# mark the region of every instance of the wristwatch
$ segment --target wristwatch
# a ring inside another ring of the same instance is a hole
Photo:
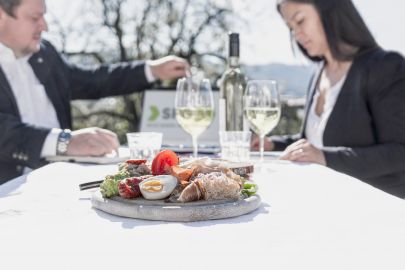
[[[56,146],[57,151],[57,155],[66,155],[67,153],[68,147],[71,137],[71,130],[67,129],[64,129],[59,135],[57,141],[57,148]]]

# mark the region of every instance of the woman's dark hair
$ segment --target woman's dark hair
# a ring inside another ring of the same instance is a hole
[[[315,7],[319,14],[325,33],[329,47],[334,58],[343,61],[352,60],[358,55],[378,47],[378,45],[365,23],[358,12],[351,0],[278,0],[277,4],[277,8],[279,12],[282,4],[286,2],[291,2],[311,4]],[[320,61],[324,59],[320,57],[311,57],[305,49],[299,44],[297,44],[303,54],[313,61]]]
[[[14,17],[15,17],[14,10],[15,12],[15,8],[16,8],[21,4],[21,0],[0,0],[0,6],[9,16]]]

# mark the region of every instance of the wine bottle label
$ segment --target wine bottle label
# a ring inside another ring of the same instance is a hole
[[[226,100],[224,98],[220,98],[219,101],[219,131],[226,131]]]

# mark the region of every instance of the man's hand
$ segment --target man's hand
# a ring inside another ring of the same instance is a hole
[[[151,71],[154,77],[161,80],[168,80],[186,76],[186,72],[190,69],[190,67],[186,60],[175,56],[168,56],[155,60],[150,61],[150,65]]]
[[[323,152],[311,144],[305,139],[301,139],[294,143],[293,143],[286,148],[282,155],[279,159],[284,160],[296,161],[301,162],[306,162],[317,163],[322,165],[326,165],[325,157]]]
[[[72,132],[72,136],[68,146],[67,155],[80,156],[103,156],[107,154],[116,153],[119,146],[119,142],[117,136],[114,132],[104,129],[94,127],[77,130]]]

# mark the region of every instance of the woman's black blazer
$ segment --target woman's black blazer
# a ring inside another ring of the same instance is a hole
[[[400,197],[405,198],[405,59],[398,53],[385,51],[381,49],[376,49],[362,54],[355,58],[326,125],[323,137],[324,148],[323,149],[328,167],[355,177],[385,191]],[[305,127],[309,109],[313,101],[313,97],[322,68],[321,68],[315,76],[309,90],[305,116],[301,133],[296,136],[286,136],[282,138],[274,138],[276,150],[281,150],[298,138],[305,138]]]

